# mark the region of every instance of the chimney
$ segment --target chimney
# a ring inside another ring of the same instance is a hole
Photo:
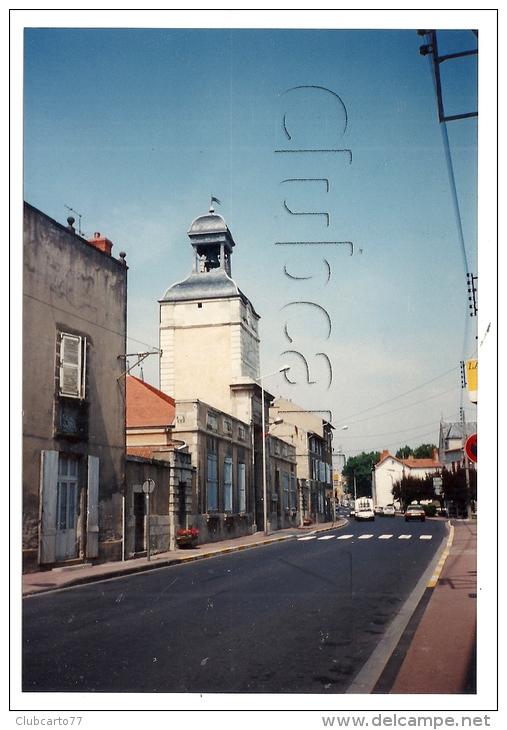
[[[103,236],[98,232],[96,232],[93,239],[88,239],[88,242],[94,246],[108,255],[111,256],[112,244],[110,240]]]

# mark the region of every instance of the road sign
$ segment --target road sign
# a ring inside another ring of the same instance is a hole
[[[142,491],[146,494],[151,494],[154,490],[155,486],[155,482],[151,479],[147,479],[143,484],[142,487]]]
[[[477,434],[474,434],[468,438],[465,445],[465,450],[466,454],[471,461],[477,462]]]

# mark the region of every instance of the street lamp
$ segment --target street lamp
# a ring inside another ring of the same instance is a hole
[[[264,528],[264,534],[268,536],[267,509],[267,489],[266,466],[266,440],[265,397],[265,393],[263,383],[264,379],[283,372],[287,372],[291,367],[286,365],[275,372],[260,376],[257,380],[260,384],[261,388],[262,429],[262,458],[263,478],[262,482],[263,486],[263,506]]]

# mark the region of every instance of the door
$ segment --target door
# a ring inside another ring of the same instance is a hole
[[[145,495],[141,492],[134,492],[133,496],[134,498],[134,515],[135,521],[134,544],[134,549],[135,553],[139,553],[145,551]]]
[[[78,506],[78,478],[77,459],[60,455],[59,459],[57,489],[56,552],[55,557],[58,562],[78,557],[77,528]]]

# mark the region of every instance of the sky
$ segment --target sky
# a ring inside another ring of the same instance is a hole
[[[128,353],[158,350],[159,303],[167,288],[191,273],[192,251],[187,232],[193,220],[208,211],[212,195],[234,238],[232,277],[260,315],[261,371],[266,389],[333,421],[335,449],[348,455],[438,442],[439,420],[457,421],[463,407],[467,421],[475,422],[478,414],[461,383],[460,362],[476,357],[490,319],[487,291],[480,290],[486,311],[470,318],[466,273],[478,274],[478,224],[478,188],[477,117],[446,124],[458,207],[454,201],[442,126],[439,122],[430,56],[421,56],[418,28],[437,28],[440,55],[478,48],[473,27],[489,39],[495,20],[492,11],[444,11],[368,14],[368,29],[363,15],[321,11],[287,15],[271,11],[271,17],[239,11],[197,18],[174,11],[118,12],[27,11],[16,18],[24,35],[23,130],[23,195],[25,200],[63,225],[72,214],[85,238],[99,232],[113,241],[113,256],[125,251],[128,267]],[[442,63],[442,87],[446,114],[477,111],[477,56]],[[158,387],[158,356],[154,354],[130,372]],[[484,274],[489,273],[494,243],[487,233]],[[485,51],[481,77],[490,62]],[[273,374],[287,364],[288,374]]]

